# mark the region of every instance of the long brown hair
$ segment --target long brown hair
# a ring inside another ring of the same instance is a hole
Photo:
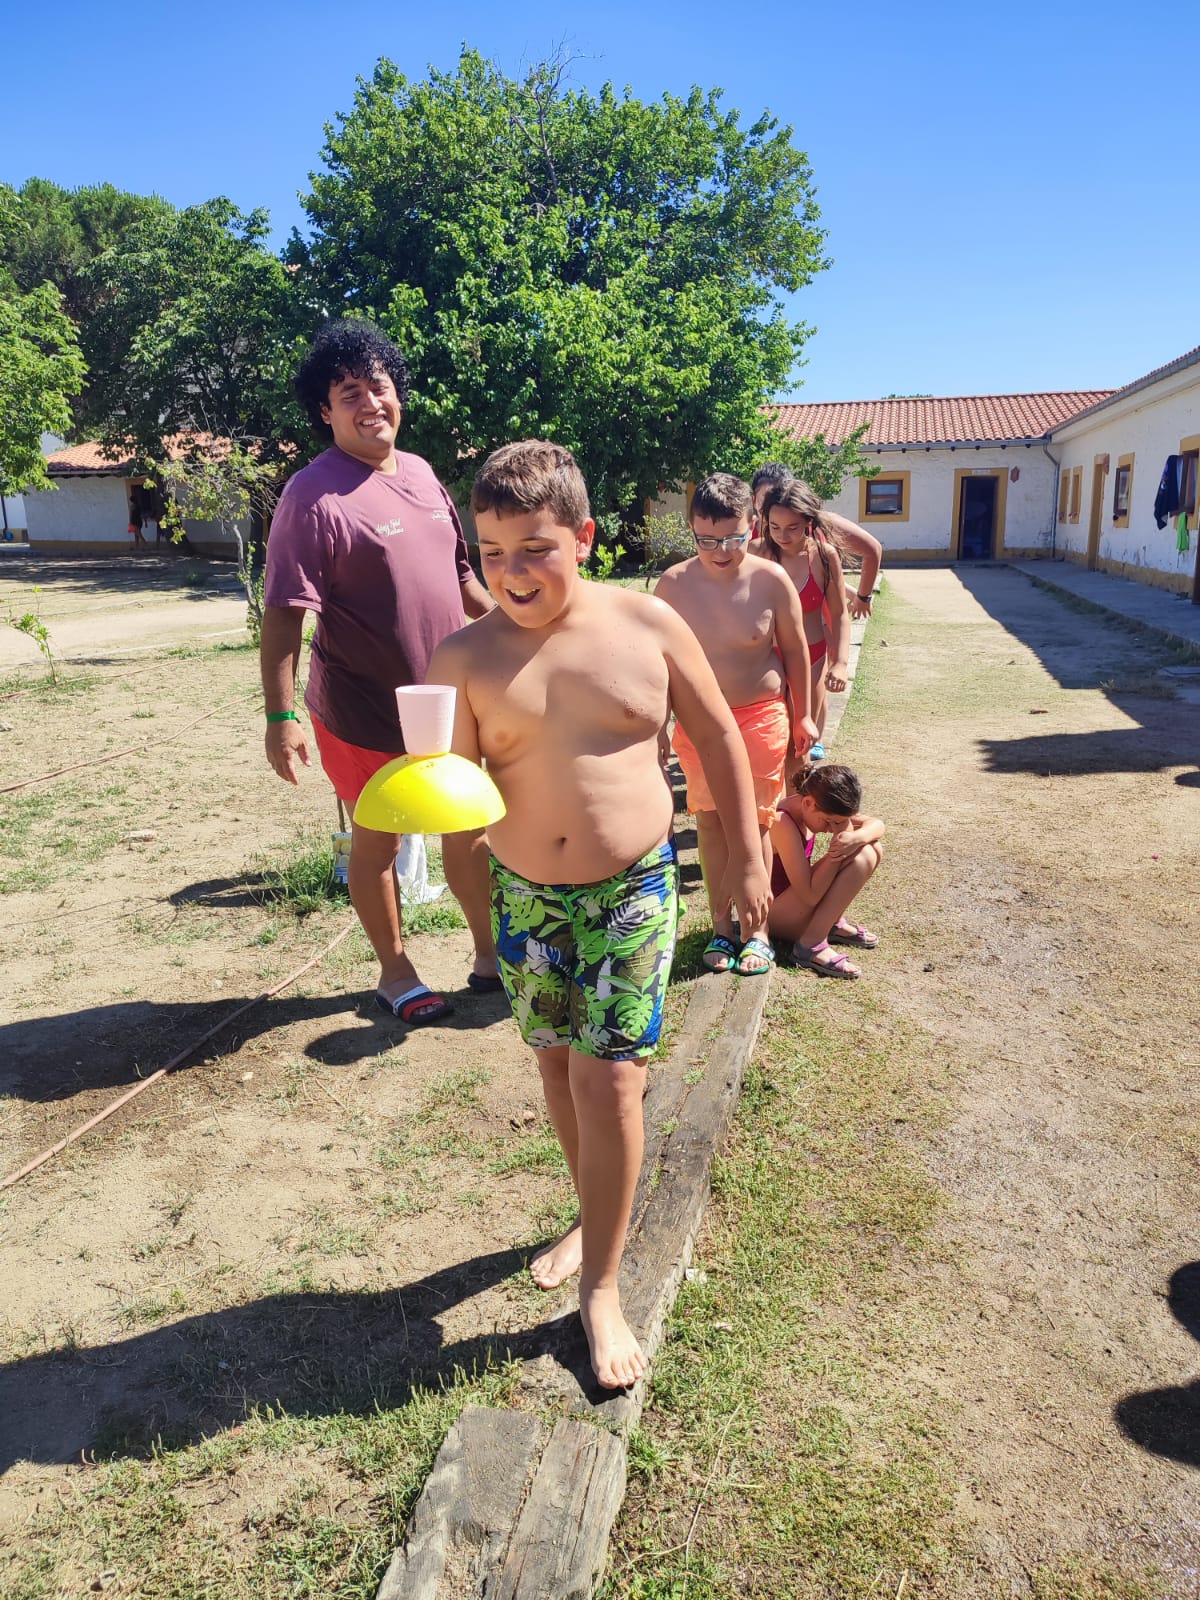
[[[762,510],[760,532],[770,558],[780,563],[783,557],[770,532],[770,512],[773,507],[790,510],[808,520],[823,570],[823,589],[827,591],[832,573],[827,549],[840,550],[840,542],[834,529],[822,512],[822,502],[812,489],[801,480],[794,478],[787,482],[774,485],[766,496]]]

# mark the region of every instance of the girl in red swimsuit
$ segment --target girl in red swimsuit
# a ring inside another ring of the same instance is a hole
[[[812,669],[812,716],[823,735],[826,714],[825,691],[840,692],[846,688],[851,634],[842,567],[835,539],[821,512],[821,502],[809,487],[797,479],[772,487],[765,500],[762,523],[764,554],[779,562],[791,578],[800,596]],[[828,616],[833,647],[833,660],[828,660],[824,617]],[[824,758],[823,743],[810,748],[809,758]]]
[[[862,795],[860,781],[849,767],[832,764],[804,765],[793,780],[792,791],[780,804],[770,837],[774,854],[769,929],[775,942],[791,940],[796,963],[824,977],[859,978],[861,969],[831,944],[872,950],[878,942],[877,936],[862,924],[850,924],[844,915],[882,861],[883,821],[859,813]],[[814,844],[818,834],[830,834],[829,848],[814,862]]]

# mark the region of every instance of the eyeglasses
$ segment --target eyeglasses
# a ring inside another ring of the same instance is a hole
[[[694,535],[696,545],[701,550],[708,552],[739,547],[747,542],[749,538],[749,532],[736,535],[727,536],[722,538]]]

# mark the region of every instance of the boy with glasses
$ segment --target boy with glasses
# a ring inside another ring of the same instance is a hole
[[[778,565],[747,552],[753,501],[749,485],[732,475],[716,472],[697,487],[688,513],[698,554],[668,569],[654,592],[682,616],[698,638],[741,733],[750,760],[765,869],[771,867],[770,831],[782,793],[790,723],[784,689],[792,695],[796,754],[802,757],[818,734],[810,715],[810,663],[799,600],[792,582]],[[733,907],[727,883],[730,854],[726,831],[683,718],[676,722],[673,745],[687,781],[687,807],[696,817],[698,846],[715,931],[702,957],[710,970],[753,976],[767,973],[775,960],[765,924],[741,928],[741,945],[734,941]]]

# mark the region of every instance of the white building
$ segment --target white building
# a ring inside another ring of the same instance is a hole
[[[95,442],[52,451],[46,458],[46,469],[57,488],[49,491],[26,491],[24,498],[29,547],[51,553],[60,552],[110,554],[135,548],[129,525],[140,513],[144,540],[153,547],[157,535],[155,493],[146,489],[144,474],[138,472],[132,462],[107,460]],[[237,542],[215,523],[184,521],[190,546],[199,554],[230,558],[237,557]]]
[[[782,432],[796,439],[822,435],[831,446],[841,444],[859,427],[867,428],[859,447],[878,471],[875,477],[850,479],[828,507],[862,525],[879,537],[891,561],[1025,558],[1054,552],[1057,463],[1052,430],[1068,419],[1108,399],[1112,391],[1072,391],[991,396],[898,398],[875,401],[779,405],[777,422]]]
[[[1117,390],[779,405],[778,425],[793,438],[823,436],[834,446],[865,424],[862,449],[879,471],[874,478],[850,480],[829,507],[865,526],[879,538],[891,561],[1054,557],[1186,594],[1200,604],[1200,352],[1199,348]],[[1169,463],[1172,498],[1159,502],[1160,482]]]
[[[1051,448],[1060,461],[1056,553],[1079,564],[1183,593],[1200,604],[1200,505],[1196,487],[1200,462],[1200,346],[1084,410],[1054,430]],[[1167,460],[1172,457],[1171,482],[1175,495],[1156,506]]]

